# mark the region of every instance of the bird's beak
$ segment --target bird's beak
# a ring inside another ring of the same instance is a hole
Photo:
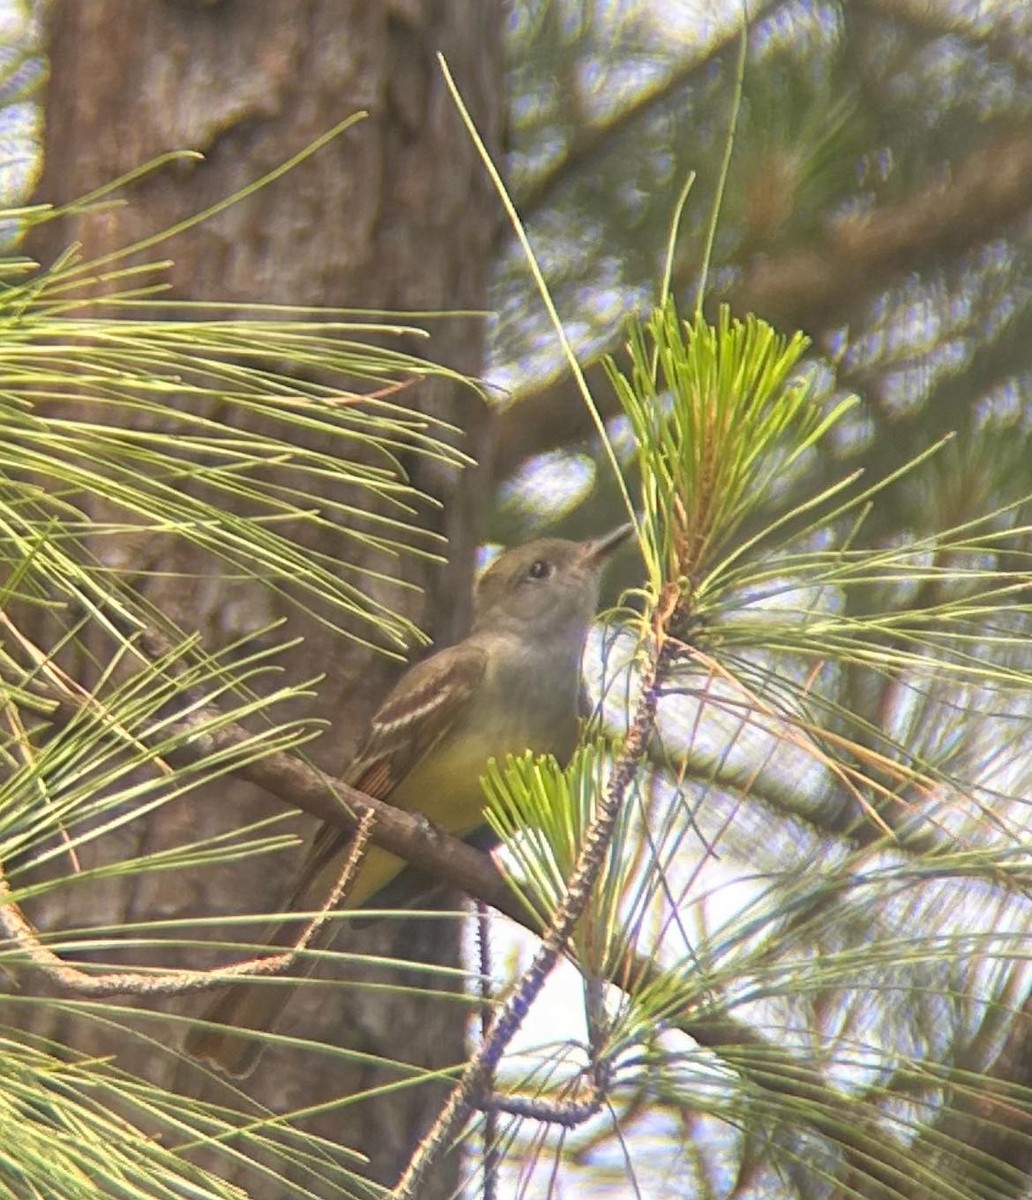
[[[631,522],[618,527],[609,533],[599,538],[589,540],[581,543],[582,555],[582,561],[585,566],[592,568],[599,568],[605,564],[611,556],[635,530],[635,526]]]

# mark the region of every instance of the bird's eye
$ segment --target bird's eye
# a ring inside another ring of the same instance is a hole
[[[544,559],[534,560],[530,566],[528,572],[528,577],[532,579],[539,580],[547,578],[553,573],[553,564]]]

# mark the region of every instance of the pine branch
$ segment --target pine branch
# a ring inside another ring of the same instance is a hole
[[[261,758],[233,762],[227,773],[256,785],[283,802],[353,833],[360,823],[368,827],[369,841],[457,886],[541,937],[541,923],[511,889],[488,856],[434,827],[421,816],[368,797],[284,751],[274,751]],[[818,1095],[825,1108],[839,1103],[816,1067],[770,1043],[755,1030],[715,1006],[702,1013],[695,1009],[671,1012],[667,1022],[711,1050],[753,1086],[788,1103]],[[112,977],[92,982],[52,956],[44,960],[30,930],[18,929],[18,914],[14,913],[12,928],[39,967],[72,991],[96,988],[95,995],[127,990],[156,992],[201,990],[223,982],[228,975],[286,970],[287,961],[264,959],[206,973],[182,973],[162,986],[141,973],[138,978]],[[195,705],[174,720],[181,738],[174,750],[164,753],[164,761],[173,767],[196,766],[213,757],[232,759],[254,743],[253,733],[225,718],[214,704]],[[534,987],[562,953],[573,958],[566,939],[589,889],[584,870],[570,878],[570,903],[555,915],[551,934],[531,972]],[[637,990],[663,981],[668,973],[654,960],[629,951],[617,956],[607,983]],[[48,705],[44,717],[59,725],[80,718],[83,706],[92,702],[36,680],[31,691]],[[838,1122],[847,1123],[851,1132],[861,1129],[857,1113],[850,1108],[847,1116],[835,1111],[825,1132],[844,1140]],[[168,649],[162,636],[149,630],[141,637],[150,658],[166,658]],[[882,1155],[884,1137],[857,1134],[857,1153]],[[597,862],[597,844],[583,856],[590,863]],[[636,762],[644,753],[644,744],[630,747]],[[486,1044],[493,1060],[499,1050],[493,1039]],[[611,798],[620,795],[621,780],[612,785]],[[480,1072],[471,1081],[480,1085]]]
[[[365,852],[373,819],[372,814],[366,813],[361,820],[341,875],[324,902],[317,916],[304,924],[300,935],[285,952],[251,958],[228,966],[199,971],[191,970],[120,971],[94,974],[67,963],[41,941],[36,930],[24,915],[0,866],[0,931],[24,952],[31,965],[67,993],[92,998],[108,998],[116,995],[175,996],[220,988],[235,978],[279,975],[287,972],[309,945],[326,920],[339,906],[346,894]]]
[[[847,312],[857,310],[906,272],[935,261],[942,253],[962,251],[1003,233],[1032,206],[1032,132],[1021,128],[969,154],[946,178],[893,203],[836,226],[817,239],[747,266],[737,286],[725,298],[736,313],[753,312],[782,327],[818,331],[843,323]],[[594,428],[575,381],[565,372],[522,394],[500,415],[496,469],[499,480],[509,479],[528,458],[591,437]],[[595,362],[584,371],[601,415],[608,420],[621,411],[600,363]],[[692,280],[680,279],[675,286],[685,288]]]

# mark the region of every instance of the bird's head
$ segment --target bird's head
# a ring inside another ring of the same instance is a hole
[[[579,542],[556,538],[539,539],[511,549],[501,554],[479,579],[474,599],[474,632],[490,629],[520,633],[531,629],[540,641],[547,642],[551,634],[561,635],[571,628],[583,627],[585,633],[597,610],[602,573],[614,550],[626,540],[633,527],[627,524],[602,537]]]

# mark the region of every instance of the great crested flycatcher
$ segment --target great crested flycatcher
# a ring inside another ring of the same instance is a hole
[[[528,751],[552,754],[565,763],[577,743],[582,650],[598,605],[601,575],[611,553],[631,533],[626,525],[601,538],[580,543],[548,537],[503,552],[478,581],[474,597],[474,624],[469,637],[408,669],[375,714],[344,780],[356,789],[401,808],[418,811],[456,837],[466,837],[483,823],[481,779],[488,761]],[[232,984],[203,1013],[210,1026],[194,1026],[186,1040],[187,1052],[232,1076],[245,1076],[254,1068],[263,1048],[259,1039],[237,1035],[232,1029],[271,1030],[294,989],[274,984]],[[317,911],[339,878],[349,852],[350,836],[337,825],[324,824],[318,831],[287,902],[290,911]],[[407,864],[381,848],[369,846],[342,904],[357,909],[396,877]],[[299,926],[291,922],[275,928],[268,937],[273,944],[288,945]]]

